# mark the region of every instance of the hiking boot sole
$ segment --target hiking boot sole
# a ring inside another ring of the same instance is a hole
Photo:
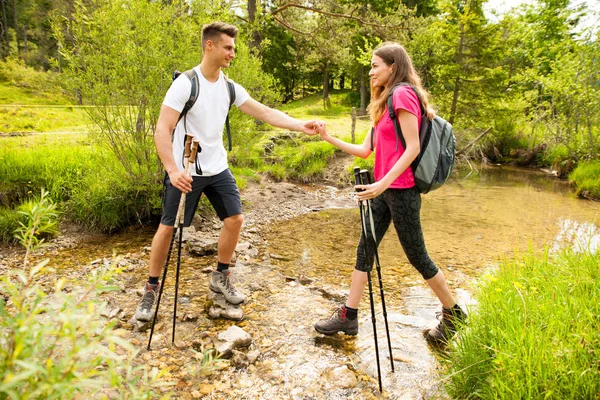
[[[319,333],[330,336],[335,334],[339,332],[341,332],[347,335],[352,336],[356,336],[358,333],[358,328],[352,330],[348,330],[348,331],[342,329],[330,330],[324,330],[315,326],[315,330]]]
[[[225,298],[226,301],[233,305],[238,305],[244,302],[246,300],[244,299],[237,301],[233,301],[229,300],[225,294],[218,288],[213,286],[212,283],[209,283],[209,289],[215,293],[222,294]]]

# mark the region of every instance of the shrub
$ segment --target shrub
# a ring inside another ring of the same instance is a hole
[[[600,199],[600,161],[593,161],[595,162],[582,163],[569,175],[569,179],[576,187],[576,193],[577,195],[591,198]]]
[[[72,398],[78,395],[93,398],[99,395],[106,395],[109,390],[117,390],[122,397],[148,399],[152,394],[149,390],[150,379],[146,373],[129,365],[128,361],[134,357],[136,352],[132,346],[114,333],[111,324],[105,324],[97,317],[103,306],[93,299],[93,294],[116,289],[109,283],[118,271],[113,268],[99,269],[90,275],[83,291],[78,294],[66,294],[62,292],[64,279],[57,280],[53,292],[47,294],[36,280],[48,264],[47,259],[29,268],[28,259],[30,252],[41,245],[44,240],[37,237],[37,232],[52,231],[55,216],[54,205],[49,201],[44,191],[38,201],[25,211],[26,221],[17,232],[17,237],[26,250],[22,268],[11,271],[2,277],[2,292],[0,296],[0,398],[23,399],[59,399]],[[155,368],[151,374],[155,378],[159,373]],[[118,347],[125,355],[119,355],[115,351]],[[138,384],[144,389],[136,389]]]

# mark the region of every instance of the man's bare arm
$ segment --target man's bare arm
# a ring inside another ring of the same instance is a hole
[[[177,111],[165,105],[162,105],[154,136],[156,146],[159,157],[169,176],[172,185],[181,191],[186,193],[191,191],[191,186],[192,178],[184,174],[177,166],[172,154],[172,149],[171,134],[177,123],[180,113]]]

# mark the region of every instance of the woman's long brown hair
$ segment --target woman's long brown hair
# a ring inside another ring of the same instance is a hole
[[[387,98],[393,86],[400,83],[408,83],[414,87],[419,93],[421,100],[429,118],[432,119],[435,115],[429,104],[427,91],[423,88],[421,80],[413,66],[412,62],[408,54],[402,45],[394,42],[385,42],[374,51],[374,55],[378,56],[389,66],[394,66],[390,77],[384,87],[378,86],[374,88],[371,82],[371,100],[368,109],[373,125],[376,125],[379,120],[383,115],[386,109]]]

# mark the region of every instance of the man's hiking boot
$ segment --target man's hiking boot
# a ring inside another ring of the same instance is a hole
[[[332,335],[338,332],[343,332],[348,335],[357,335],[358,331],[358,319],[351,320],[346,317],[347,309],[343,306],[342,306],[336,309],[330,318],[318,321],[314,326],[316,331],[322,334],[328,335]]]
[[[144,294],[135,314],[135,318],[139,321],[149,321],[153,318],[156,304],[158,297],[160,287],[160,283],[155,285],[152,285],[147,282],[144,290]]]
[[[231,282],[231,280],[228,272],[224,273],[217,271],[213,271],[211,277],[209,285],[210,290],[214,292],[223,294],[226,300],[231,304],[236,305],[241,303],[245,301],[245,296],[236,289]]]
[[[458,325],[463,323],[466,321],[467,315],[457,304],[451,309],[442,308],[441,312],[436,313],[436,317],[441,321],[434,329],[427,329],[422,332],[427,341],[433,344],[445,344],[452,338],[456,331]]]

